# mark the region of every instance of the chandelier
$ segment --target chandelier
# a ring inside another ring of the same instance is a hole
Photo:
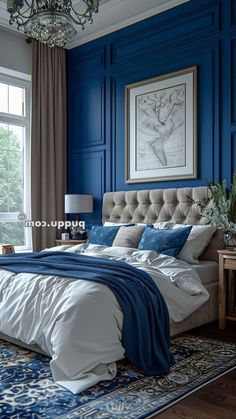
[[[74,0],[74,7],[71,0],[34,0],[30,1],[26,0],[7,0],[7,9],[10,14],[10,25],[16,24],[18,30],[22,29],[26,35],[52,47],[56,46],[63,47],[75,36],[77,27],[79,27],[83,30],[86,23],[93,23],[92,15],[97,12],[100,0]]]

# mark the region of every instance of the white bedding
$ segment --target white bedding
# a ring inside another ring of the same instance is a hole
[[[200,278],[203,285],[207,285],[211,283],[216,282],[218,281],[219,271],[219,264],[213,261],[201,261],[200,259],[199,264],[195,265],[192,265],[198,274]]]
[[[124,357],[124,349],[121,344],[123,315],[115,297],[107,286],[89,281],[22,273],[16,274],[0,269],[0,332],[31,345],[36,344],[46,353],[52,357],[50,364],[54,380],[74,393],[78,393],[102,380],[110,380],[116,375],[116,361]],[[208,299],[208,294],[194,268],[186,263],[168,256],[160,255],[153,251],[139,251],[132,249],[111,247],[107,248],[98,245],[78,246],[54,249],[63,251],[82,252],[90,256],[98,256],[125,261],[149,273],[163,294],[172,321],[181,321],[195,310]]]

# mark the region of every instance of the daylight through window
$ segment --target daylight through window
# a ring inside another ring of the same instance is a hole
[[[30,84],[29,77],[11,77],[0,72],[0,243],[10,243],[17,247],[20,246],[20,250],[31,248],[31,232],[29,228],[25,228],[23,223],[19,222],[18,218],[18,214],[22,212],[26,213],[28,218],[30,217],[30,195],[29,191],[30,183],[29,165],[30,135]]]

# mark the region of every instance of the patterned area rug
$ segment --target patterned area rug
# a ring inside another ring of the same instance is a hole
[[[185,335],[172,339],[172,350],[176,362],[168,376],[164,377],[147,377],[124,361],[118,363],[118,375],[112,382],[103,382],[78,395],[74,395],[53,382],[49,365],[49,359],[43,356],[6,342],[0,340],[0,418],[27,419],[57,418],[72,419],[76,418],[85,419],[104,419],[109,418],[134,419],[148,418],[158,413],[192,392],[236,366],[236,345],[214,340]]]

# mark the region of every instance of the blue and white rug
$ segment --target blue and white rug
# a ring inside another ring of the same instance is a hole
[[[75,395],[53,383],[48,358],[28,350],[0,340],[0,419],[12,418],[17,419],[38,419],[49,418],[72,419],[76,418],[83,419],[109,419],[113,418],[128,419],[138,419],[151,417],[217,377],[232,369],[236,366],[236,345],[209,339],[185,335],[172,339],[172,350],[176,362],[168,376],[162,377],[147,377],[126,362],[118,362],[118,376],[111,382],[103,382],[77,395]]]

